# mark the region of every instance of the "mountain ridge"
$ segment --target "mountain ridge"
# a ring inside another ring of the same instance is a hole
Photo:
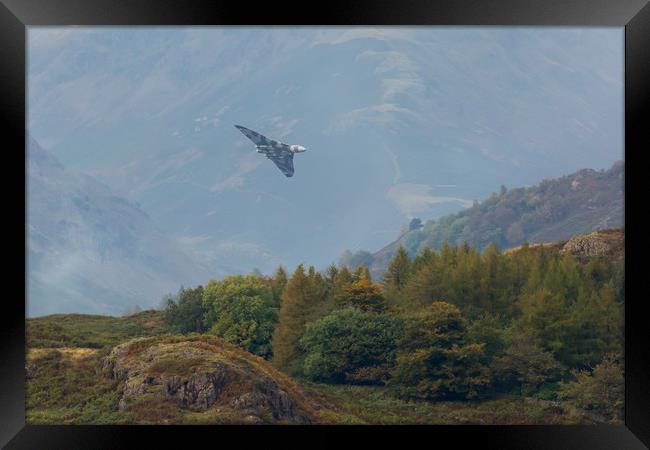
[[[623,226],[624,188],[624,161],[617,161],[606,171],[596,171],[592,169],[583,169],[560,178],[544,180],[536,186],[508,189],[502,186],[501,192],[458,213],[427,221],[419,228],[402,232],[397,239],[373,253],[365,252],[346,256],[350,261],[356,257],[359,262],[368,265],[373,276],[380,277],[386,269],[390,261],[401,244],[413,256],[426,247],[438,249],[444,241],[452,245],[467,242],[472,246],[483,248],[491,243],[496,243],[503,250],[521,245],[525,241],[532,243],[544,243],[568,240],[576,235]]]
[[[334,262],[345,249],[377,249],[395,236],[401,224],[413,216],[429,219],[456,212],[503,182],[519,185],[568,173],[586,165],[604,168],[623,155],[621,31],[469,28],[465,29],[383,27],[335,28],[238,28],[228,29],[30,29],[29,130],[68,167],[92,175],[129,200],[139,202],[159,226],[191,247],[212,267],[232,274],[258,268],[269,275],[279,264],[293,266],[305,258],[320,267]],[[290,182],[257,155],[233,125],[240,122],[274,139],[303,144],[310,150],[296,164],[296,173]]]
[[[72,312],[119,313],[120,309],[137,305],[148,307],[157,305],[164,294],[176,292],[182,284],[190,285],[206,279],[211,272],[187,254],[175,240],[157,228],[148,214],[131,202],[114,194],[110,188],[88,175],[70,172],[51,154],[30,137],[27,154],[28,182],[27,191],[28,311],[29,315],[41,315],[53,312]]]

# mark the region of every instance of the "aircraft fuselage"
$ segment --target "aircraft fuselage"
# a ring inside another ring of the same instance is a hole
[[[285,176],[292,177],[294,173],[293,160],[294,153],[301,153],[306,151],[306,147],[297,144],[289,145],[268,138],[254,131],[239,125],[235,125],[243,134],[255,144],[257,152],[263,154],[273,161],[276,166],[280,169]]]

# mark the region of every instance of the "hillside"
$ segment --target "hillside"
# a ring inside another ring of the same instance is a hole
[[[526,423],[551,424],[590,423],[601,420],[566,405],[558,406],[557,402],[511,396],[486,400],[479,403],[412,401],[398,398],[380,386],[338,386],[295,381],[273,368],[269,362],[213,337],[201,335],[177,336],[167,334],[160,311],[145,311],[128,317],[115,317],[72,314],[41,317],[27,320],[26,396],[27,424],[373,424],[515,424]]]
[[[76,315],[57,315],[27,320],[28,355],[26,363],[29,421],[33,423],[138,423],[310,423],[316,420],[316,403],[308,401],[293,381],[273,368],[269,362],[210,336],[173,336],[166,333],[160,311],[146,311],[133,316],[119,318],[104,316]]]
[[[358,254],[364,258],[356,258],[369,265],[373,276],[378,277],[383,273],[399,246],[403,245],[412,256],[426,247],[437,249],[445,242],[456,244],[466,242],[471,246],[481,249],[493,242],[503,249],[517,247],[524,242],[535,243],[565,241],[575,236],[600,230],[623,226],[624,188],[624,163],[619,161],[606,171],[585,169],[557,179],[545,180],[533,187],[507,189],[503,187],[499,194],[493,193],[491,197],[458,213],[445,216],[437,220],[426,221],[422,227],[405,232],[395,241],[373,254]]]
[[[280,264],[291,267],[306,259],[320,268],[336,260],[345,249],[379,249],[398,235],[401,224],[415,216],[427,219],[454,213],[487,195],[501,184],[520,186],[570,173],[583,167],[606,168],[622,155],[623,44],[620,30],[597,29],[380,27],[164,28],[52,28],[29,29],[29,131],[69,169],[87,173],[109,186],[118,195],[139,204],[160,228],[181,239],[217,272],[246,273],[255,267],[268,275]],[[269,161],[263,161],[233,124],[241,124],[283,142],[304,144],[309,150],[295,159],[295,176],[286,180]]]
[[[56,312],[83,312],[120,315],[125,307],[137,305],[144,307],[156,306],[164,294],[176,292],[182,284],[191,285],[208,278],[209,271],[184,251],[174,238],[160,230],[137,205],[116,195],[106,186],[89,176],[69,171],[49,152],[41,147],[34,139],[30,139],[27,154],[28,176],[27,197],[28,254],[29,275],[27,304],[29,316],[49,314]]]

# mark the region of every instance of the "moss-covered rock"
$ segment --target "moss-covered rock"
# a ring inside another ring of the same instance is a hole
[[[305,398],[302,392],[289,378],[278,372],[266,361],[213,337],[195,335],[191,336],[169,336],[136,339],[118,346],[103,360],[103,368],[121,383],[122,389],[119,407],[121,411],[130,412],[138,420],[140,408],[149,409],[144,416],[148,417],[153,400],[163,417],[145,418],[143,422],[156,421],[178,421],[177,413],[223,412],[222,418],[227,417],[226,423],[290,423],[305,424],[314,422],[313,408]]]

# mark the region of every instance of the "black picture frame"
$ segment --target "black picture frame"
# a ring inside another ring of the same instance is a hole
[[[237,2],[232,0],[129,0],[0,0],[0,109],[5,155],[9,160],[4,173],[25,180],[26,172],[14,168],[25,168],[25,55],[26,27],[34,25],[271,25],[470,25],[601,26],[625,27],[625,193],[627,205],[633,205],[643,194],[645,166],[640,163],[644,151],[650,150],[649,126],[643,121],[650,106],[650,6],[647,0],[444,0],[332,0],[320,3]],[[490,448],[569,449],[583,448],[632,449],[650,446],[650,348],[648,344],[648,328],[642,310],[645,282],[643,261],[647,247],[647,233],[643,219],[635,220],[633,207],[626,207],[626,289],[625,366],[626,380],[625,426],[446,426],[392,427],[257,427],[244,429],[240,427],[116,426],[25,426],[24,374],[25,342],[25,305],[18,296],[5,295],[2,310],[3,324],[0,331],[0,445],[10,449],[131,448],[145,441],[147,448],[198,445],[199,438],[218,446],[227,437],[243,443],[254,437],[264,442],[282,432],[299,445],[310,445],[313,438],[305,434],[316,432],[320,444],[341,445],[341,433],[355,432],[377,439],[403,436],[415,445],[414,434],[431,445],[462,445],[470,442]],[[22,261],[25,280],[26,226],[21,229],[15,214],[7,214],[5,239],[16,246],[17,258],[4,257],[11,270],[20,270],[16,261]],[[5,181],[4,199],[12,211],[26,211],[25,199],[13,183]],[[25,300],[25,286],[7,277],[7,284],[19,284]],[[14,237],[22,233],[24,241]]]

